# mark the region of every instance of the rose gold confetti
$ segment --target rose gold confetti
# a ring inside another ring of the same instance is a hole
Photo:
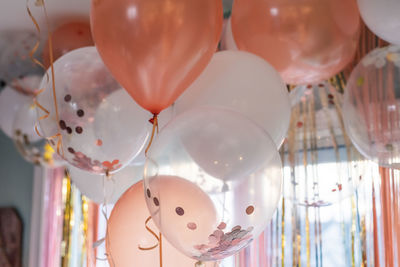
[[[307,89],[312,89],[312,85],[307,85]]]
[[[322,88],[323,87],[325,86],[322,84],[317,85]]]
[[[254,206],[248,206],[246,209],[246,213],[247,215],[251,215],[254,211]]]
[[[220,239],[213,235],[210,235],[208,239],[210,244],[216,244],[219,240]]]
[[[220,230],[224,230],[226,227],[226,223],[222,222],[221,222],[217,228]]]
[[[328,98],[331,99],[335,98],[334,97],[332,94],[328,94]]]
[[[342,189],[342,184],[338,184],[338,188],[340,192]]]
[[[84,115],[84,111],[81,109],[80,108],[77,112],[77,116],[79,117],[83,117]]]
[[[67,95],[64,97],[64,101],[67,102],[71,101],[72,98],[71,95],[67,94],[69,95]]]
[[[183,216],[184,215],[184,211],[183,208],[179,207],[178,206],[175,210],[176,212],[179,216]]]
[[[158,198],[154,197],[153,200],[154,204],[157,206],[159,206],[159,202]]]
[[[68,134],[71,134],[72,133],[72,129],[69,127],[66,128]]]
[[[79,126],[75,128],[76,133],[81,134],[83,132],[83,128]]]
[[[98,146],[102,146],[103,143],[101,139],[98,139],[96,142],[97,147]]]
[[[219,230],[215,230],[213,234],[214,235],[220,238],[224,235],[223,231]]]
[[[75,152],[73,148],[72,147],[68,147],[68,151],[72,154],[76,153]]]
[[[239,226],[236,226],[232,228],[232,232],[235,231],[241,230],[241,226],[237,225]]]
[[[298,123],[297,121],[297,127],[300,128],[303,126],[303,122],[299,121]]]
[[[147,189],[146,192],[148,198],[151,198],[151,193],[149,189]]]
[[[191,230],[196,230],[197,229],[197,225],[195,223],[191,222],[190,221],[187,225],[187,228]]]

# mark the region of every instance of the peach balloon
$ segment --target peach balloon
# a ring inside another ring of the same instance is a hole
[[[218,225],[218,219],[216,209],[213,203],[207,194],[199,187],[196,184],[177,176],[164,176],[161,175],[150,178],[148,183],[145,182],[146,202],[155,223],[159,229],[161,229],[166,238],[180,251],[191,252],[191,256],[199,253],[196,247],[199,244],[208,243],[209,233],[213,233]],[[172,233],[177,233],[178,231],[179,235]]]
[[[143,266],[150,267],[159,267],[159,247],[152,250],[140,250],[138,246],[146,248],[157,244],[157,239],[145,229],[145,221],[150,215],[146,205],[143,193],[143,182],[139,182],[128,189],[122,196],[115,205],[108,222],[108,227],[106,239],[106,246],[108,258],[110,266],[121,267]],[[163,266],[168,267],[178,266],[183,267],[191,267],[195,266],[195,260],[189,258],[183,255],[170,245],[166,239],[162,239],[162,246]],[[151,220],[147,225],[158,234],[158,231]],[[215,263],[207,263],[206,267],[213,267]]]
[[[53,58],[54,61],[63,55],[75,49],[94,45],[91,34],[90,27],[89,23],[77,22],[65,24],[55,30],[52,34],[52,38]],[[43,63],[46,68],[50,67],[49,46],[48,40],[43,50]]]
[[[315,83],[327,79],[341,71],[354,57],[359,34],[360,20],[358,9],[355,0],[235,0],[232,15],[232,30],[235,41],[239,49],[251,52],[264,58],[278,70],[286,83],[291,84],[304,84]]]
[[[154,114],[158,113],[173,103],[176,99],[197,77],[207,65],[216,49],[222,29],[223,14],[221,1],[210,0],[92,0],[91,19],[92,31],[97,48],[105,63],[118,81],[130,94],[137,103]]]

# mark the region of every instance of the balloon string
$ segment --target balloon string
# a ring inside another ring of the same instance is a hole
[[[49,21],[45,4],[44,0],[37,0],[35,3],[36,6],[41,6],[45,15],[45,19],[48,32],[49,51],[50,59],[50,64],[52,81],[53,97],[57,122],[59,121],[59,116],[55,86],[55,78],[53,62],[54,60],[53,54],[52,37],[50,30]],[[27,12],[35,27],[38,35],[36,42],[34,46],[29,53],[29,56],[33,63],[39,66],[44,69],[47,82],[49,82],[49,76],[44,65],[38,60],[34,56],[40,45],[40,41],[41,29],[37,21],[33,15],[29,7],[29,0],[26,0],[26,6]],[[64,153],[62,149],[62,137],[60,127],[58,123],[57,123],[58,133],[52,136],[46,138],[51,144],[56,146],[56,151],[60,156],[64,157]],[[34,103],[37,107],[45,113],[40,117],[39,117],[37,122],[35,122],[35,131],[40,137],[45,138],[38,130],[38,122],[47,118],[50,116],[50,111],[39,104],[35,96]],[[45,88],[41,88],[34,94],[37,96],[44,92]],[[58,141],[54,142],[55,138]]]
[[[159,129],[158,126],[158,114],[154,114],[153,118],[149,120],[153,125],[151,137],[147,147],[145,151],[145,155],[147,156],[147,153],[149,149],[150,148],[153,141],[153,139],[155,135],[156,129],[158,134]]]
[[[160,238],[152,229],[147,226],[149,225],[147,225],[152,218],[150,215],[146,220],[145,222],[145,226],[146,230],[156,238],[157,242],[157,244],[153,246],[145,248],[140,246],[139,244],[138,247],[141,250],[150,250],[154,249],[158,246],[160,245]],[[161,234],[160,235],[161,237]]]

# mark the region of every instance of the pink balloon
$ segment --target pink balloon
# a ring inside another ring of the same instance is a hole
[[[106,247],[109,261],[111,266],[122,267],[142,266],[145,267],[159,267],[159,247],[152,250],[140,250],[137,246],[146,247],[150,247],[157,244],[157,240],[145,228],[145,221],[150,215],[146,205],[143,193],[143,182],[139,182],[128,189],[118,201],[115,206],[111,214],[108,225],[106,240]],[[195,266],[195,261],[183,255],[170,245],[167,240],[162,239],[162,247],[163,265],[166,267],[172,267],[176,266],[183,267],[191,267]],[[158,234],[158,230],[151,221],[147,225]],[[207,263],[205,267],[213,267],[215,263]]]

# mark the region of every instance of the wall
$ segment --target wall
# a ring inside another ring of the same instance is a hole
[[[30,224],[32,196],[33,172],[33,165],[25,161],[17,152],[12,141],[0,131],[0,206],[11,206],[16,208],[23,221],[23,266],[28,266],[29,246]]]

